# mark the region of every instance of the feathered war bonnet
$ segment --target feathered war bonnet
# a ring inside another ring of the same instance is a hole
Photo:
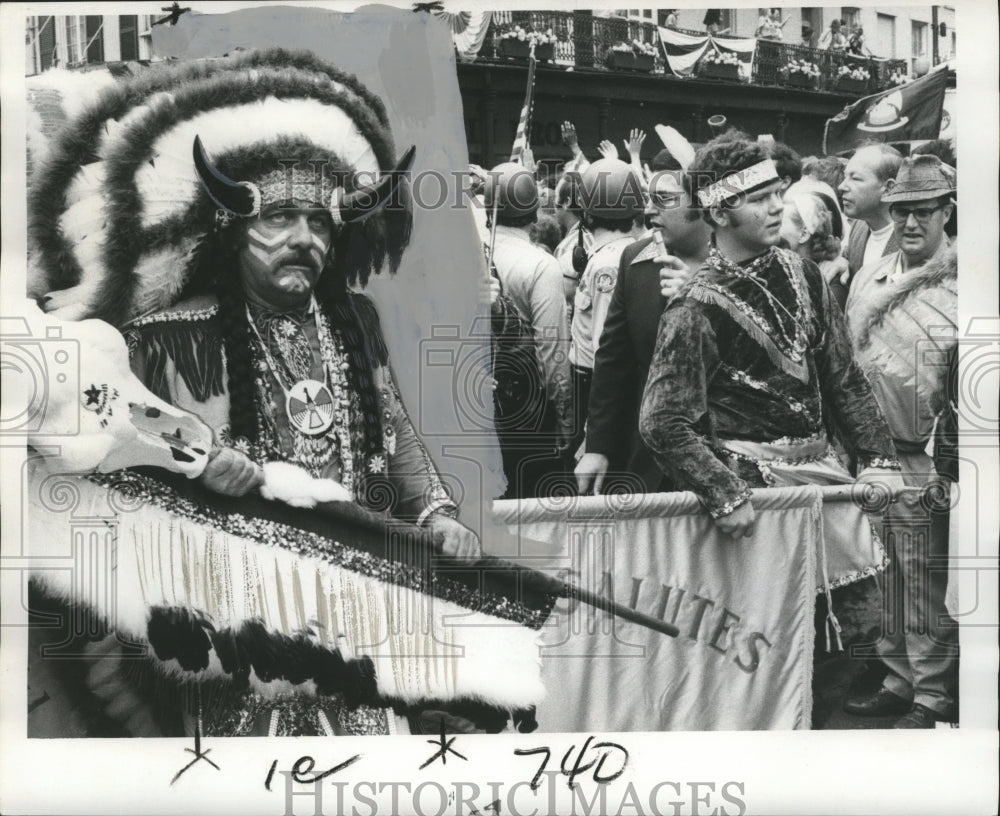
[[[231,218],[254,216],[264,201],[257,181],[281,171],[295,159],[297,180],[322,166],[333,220],[345,224],[338,243],[337,267],[349,283],[363,285],[386,265],[394,272],[409,238],[412,214],[403,172],[413,157],[411,149],[398,162],[385,108],[357,79],[306,53],[275,49],[216,60],[160,65],[109,89],[57,135],[48,162],[35,173],[28,202],[30,246],[29,294],[44,299],[44,308],[65,319],[100,318],[120,327],[136,317],[173,305],[190,284],[207,239],[220,222],[217,212],[228,210]]]

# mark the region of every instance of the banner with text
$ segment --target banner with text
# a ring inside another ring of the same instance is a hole
[[[602,596],[674,624],[680,632],[675,638],[611,617],[606,611],[560,599],[543,631],[542,672],[548,695],[536,711],[539,725],[545,732],[808,729],[811,721],[811,686],[816,580],[830,542],[824,543],[824,494],[846,499],[844,489],[810,486],[755,490],[756,530],[753,537],[735,541],[721,533],[691,493],[503,501],[494,503],[496,517],[524,539],[551,545],[550,567],[570,570],[570,580]],[[833,518],[859,532],[869,527],[862,511],[849,500],[829,504]],[[868,542],[867,553],[853,558],[856,565],[876,557]]]

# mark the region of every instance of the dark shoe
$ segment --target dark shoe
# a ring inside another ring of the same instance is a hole
[[[925,706],[917,703],[913,705],[909,713],[900,718],[892,727],[898,729],[930,729],[936,727],[936,723],[942,719],[937,713]]]
[[[845,712],[859,716],[872,717],[899,715],[908,713],[912,706],[911,702],[904,699],[882,687],[870,694],[856,696],[846,700],[842,708]]]

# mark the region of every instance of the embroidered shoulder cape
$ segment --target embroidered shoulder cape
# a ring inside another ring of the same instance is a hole
[[[664,472],[673,477],[680,488],[694,491],[715,516],[727,514],[749,497],[748,484],[725,465],[718,440],[789,443],[831,433],[837,435],[862,467],[876,460],[895,460],[895,450],[884,419],[862,370],[854,362],[844,321],[817,266],[788,251],[776,248],[752,263],[739,267],[711,256],[663,313],[640,416],[640,430]]]

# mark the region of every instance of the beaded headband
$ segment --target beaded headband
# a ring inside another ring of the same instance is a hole
[[[335,225],[339,225],[363,221],[379,211],[388,203],[412,165],[416,149],[414,145],[408,148],[393,169],[380,175],[375,182],[348,193],[323,174],[320,167],[313,165],[312,172],[295,169],[297,165],[287,165],[265,174],[258,183],[230,179],[214,166],[203,145],[199,136],[195,135],[193,146],[194,167],[205,191],[216,206],[215,222],[217,227],[225,227],[236,217],[248,218],[257,216],[264,204],[296,198],[317,203],[329,199],[329,211]],[[327,196],[323,196],[325,182],[330,182]]]
[[[730,174],[698,191],[699,201],[703,207],[715,206],[733,197],[750,192],[780,179],[773,159],[766,159],[743,170]]]
[[[296,200],[319,203],[329,202],[333,194],[335,183],[327,174],[310,167],[302,169],[289,167],[272,171],[264,176],[256,183],[261,195],[261,208],[279,201]]]

